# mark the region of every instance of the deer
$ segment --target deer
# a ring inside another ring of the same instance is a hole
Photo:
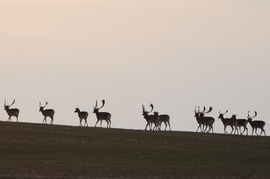
[[[153,104],[150,104],[151,110],[150,112],[146,111],[145,112],[145,108],[143,104],[142,106],[143,110],[143,114],[142,114],[147,122],[145,129],[146,131],[148,126],[151,131],[152,129],[152,124],[154,123],[155,125],[153,129],[159,129],[160,131],[159,124],[159,117],[158,112],[155,112],[154,115],[150,115],[148,114],[152,112],[154,108]]]
[[[220,118],[224,126],[224,134],[225,134],[229,133],[226,131],[226,127],[229,126],[231,126],[232,130],[230,134],[232,134],[233,131],[236,124],[236,118],[233,117],[233,116],[230,118],[224,118],[224,114],[225,114],[229,111],[227,109],[225,113],[222,113],[219,111],[219,117],[217,118]]]
[[[158,116],[160,117],[159,118],[160,128],[161,128],[162,121],[165,125],[165,127],[164,131],[166,131],[167,126],[169,126],[169,130],[171,131],[170,120],[170,116],[166,114],[162,114]]]
[[[246,130],[246,135],[248,135],[248,127],[247,129],[248,120],[246,119],[236,119],[236,124],[235,129],[236,127],[235,133],[236,131],[236,130],[239,131],[237,129],[239,128],[240,135],[243,135]],[[244,129],[241,133],[241,127],[245,128]],[[236,115],[235,116],[236,118]]]
[[[88,128],[87,118],[88,116],[88,112],[84,111],[80,111],[80,109],[79,108],[75,108],[75,109],[74,113],[78,113],[78,116],[80,120],[80,125],[78,126],[82,126],[82,122],[84,119],[85,123],[84,121],[84,126],[86,126],[86,124]]]
[[[47,124],[47,117],[51,118],[51,120],[50,124],[53,124],[54,117],[55,111],[52,109],[45,109],[44,111],[44,109],[48,104],[47,100],[46,103],[44,106],[41,106],[41,102],[39,102],[40,109],[38,110],[43,114],[44,118],[42,122],[43,125],[43,123]]]
[[[261,120],[252,121],[254,117],[258,116],[257,115],[257,112],[255,111],[254,110],[255,114],[252,118],[249,114],[249,110],[248,112],[248,116],[247,116],[249,124],[251,125],[252,129],[252,136],[255,128],[255,132],[257,135],[258,136],[257,132],[257,128],[260,128],[261,129],[261,133],[260,136],[261,136],[263,132],[264,132],[264,133],[266,137],[265,129],[264,131],[265,122]]]
[[[8,115],[9,116],[7,121],[10,121],[11,123],[11,117],[13,116],[17,118],[17,122],[18,122],[18,118],[20,110],[16,108],[11,108],[10,110],[10,108],[15,102],[15,98],[12,103],[13,104],[8,105],[6,104],[6,100],[5,98],[4,107],[4,111],[5,109]]]
[[[204,130],[204,126],[203,121],[200,115],[201,111],[200,113],[200,107],[198,107],[198,110],[196,110],[197,106],[195,106],[195,111],[194,109],[195,115],[194,116],[196,119],[199,125],[198,126],[196,131],[197,133],[200,128],[201,132],[204,132],[203,128]]]
[[[105,101],[103,98],[102,102],[102,106],[98,108],[97,106],[98,102],[96,99],[96,104],[94,108],[93,113],[95,113],[97,118],[97,121],[94,127],[96,127],[97,124],[100,120],[100,124],[102,128],[102,120],[105,120],[107,123],[107,128],[111,128],[111,114],[107,112],[99,112],[100,109],[104,107],[105,103]]]
[[[205,111],[206,109],[205,106],[203,112],[200,113],[200,117],[202,118],[201,121],[202,119],[202,123],[205,127],[204,131],[206,132],[207,128],[208,127],[209,127],[208,134],[212,129],[212,133],[214,132],[213,129],[213,125],[215,121],[216,120],[212,117],[207,116],[203,116],[207,113],[210,113],[213,109],[213,107],[209,107],[209,109],[206,113]]]

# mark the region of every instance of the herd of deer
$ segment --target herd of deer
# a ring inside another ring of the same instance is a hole
[[[266,137],[265,129],[264,131],[265,122],[260,120],[253,121],[252,119],[257,116],[257,112],[255,110],[255,116],[251,117],[248,110],[247,119],[237,119],[235,114],[230,118],[224,118],[224,113],[225,115],[228,111],[227,109],[225,113],[219,112],[218,118],[220,118],[224,126],[224,134],[227,134],[226,127],[229,126],[232,128],[230,135],[234,130],[234,134],[243,134],[246,130],[246,135],[248,135],[248,131],[247,124],[249,123],[252,128],[252,136],[255,129],[256,136],[257,134],[258,136],[257,129],[261,129],[260,135],[264,134]],[[142,110],[143,108],[142,114],[145,119],[147,123],[144,130],[150,129],[148,130],[161,130],[162,123],[166,124],[165,125],[165,131],[167,128],[168,125],[171,131],[170,120],[170,116],[166,114],[159,115],[159,112],[153,112],[153,114],[149,114],[154,110],[154,105],[150,104],[151,111],[146,111],[144,105],[142,105]],[[211,106],[207,112],[205,106],[201,112],[199,107],[195,107],[195,117],[199,125],[196,131],[197,132],[201,129],[201,132],[213,132],[213,125],[215,121],[215,118],[210,116],[205,116],[205,114],[209,113],[214,109]],[[99,112],[99,110],[105,106],[105,100],[102,100],[102,105],[99,107],[97,107],[98,102],[97,101],[92,112],[96,114],[97,120],[95,128],[99,121],[101,126],[104,119],[107,123],[107,128],[111,128],[111,114],[107,112]],[[44,118],[42,122],[47,124],[47,117],[51,118],[50,124],[53,124],[53,120],[55,112],[53,109],[44,109],[48,104],[47,100],[46,103],[43,107],[39,102],[40,109],[38,110],[43,114]],[[18,123],[18,118],[20,110],[16,108],[10,108],[15,102],[15,98],[12,103],[13,104],[7,105],[5,100],[4,104],[4,108],[9,116],[7,121],[11,121],[12,116],[16,117]],[[84,126],[88,126],[87,120],[88,116],[88,112],[84,111],[80,111],[77,107],[74,112],[78,114],[80,121],[80,125],[81,127],[84,120]],[[242,126],[244,129],[241,133],[241,128]]]
[[[111,122],[110,117],[111,119],[111,114],[107,112],[99,112],[99,108],[100,110],[105,104],[105,100],[102,100],[102,106],[98,108],[97,105],[97,100],[93,112],[94,114],[95,112],[97,119],[97,123],[96,121],[95,128],[98,122],[100,122],[101,127],[102,125],[102,120],[105,120],[107,123],[107,127],[111,127]],[[50,124],[53,124],[54,117],[55,111],[52,109],[44,109],[48,104],[47,100],[45,106],[41,106],[41,103],[39,103],[40,108],[39,111],[43,114],[44,118],[42,123],[46,123],[47,125],[47,117],[51,118],[51,120]],[[7,105],[6,103],[6,99],[4,103],[4,108],[6,111],[9,117],[8,116],[8,121],[11,121],[11,117],[13,116],[17,118],[17,123],[20,110],[16,108],[10,108],[15,102],[15,98],[12,103],[13,104]],[[79,107],[78,109],[77,107],[74,112],[74,113],[78,113],[78,114],[80,121],[80,126],[82,126],[82,123],[84,119],[84,126],[88,126],[87,120],[88,114],[88,112],[84,111],[80,111]]]
[[[237,119],[235,114],[232,115],[231,118],[224,118],[224,114],[225,114],[229,111],[227,110],[226,109],[225,113],[221,113],[219,110],[219,115],[218,117],[222,122],[224,126],[224,134],[227,134],[226,127],[229,126],[232,128],[230,135],[231,134],[232,134],[234,130],[234,134],[239,134],[243,135],[246,130],[246,135],[248,135],[248,131],[247,124],[249,123],[252,128],[252,136],[255,130],[256,135],[260,135],[257,133],[257,129],[261,130],[260,136],[263,132],[266,137],[265,129],[264,131],[265,122],[261,120],[252,120],[257,116],[257,112],[255,110],[255,114],[252,118],[250,115],[248,110],[248,114],[247,119]],[[206,116],[204,115],[208,113],[209,113],[214,109],[211,106],[207,112],[205,106],[202,111],[200,111],[200,107],[195,107],[195,117],[199,125],[196,131],[197,132],[198,132],[200,128],[201,132],[210,132],[211,132],[211,129],[213,134],[213,125],[215,121],[214,117]],[[241,127],[245,128],[244,129],[241,133]]]

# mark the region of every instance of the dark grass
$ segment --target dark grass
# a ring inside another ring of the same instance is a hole
[[[205,134],[189,132],[163,132],[132,130],[115,129],[74,127],[70,126],[46,125],[25,123],[0,122],[0,178],[270,178],[270,137],[260,137],[227,135],[217,134]]]

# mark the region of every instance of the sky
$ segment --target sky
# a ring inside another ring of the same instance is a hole
[[[9,105],[16,98],[16,103],[12,107],[20,109],[19,122],[42,123],[43,117],[39,110],[39,101],[44,105],[48,101],[47,108],[55,109],[55,117],[54,124],[79,126],[79,118],[74,112],[76,107],[89,112],[88,123],[92,127],[96,122],[96,116],[92,113],[96,99],[101,106],[101,101],[105,98],[106,104],[100,111],[112,113],[112,127],[116,128],[144,130],[146,122],[142,115],[142,104],[150,111],[149,104],[154,103],[154,110],[162,114],[169,114],[171,118],[171,126],[173,131],[196,131],[198,125],[194,117],[195,106],[208,107],[213,106],[213,111],[207,115],[215,117],[214,133],[223,133],[223,124],[218,118],[219,112],[229,111],[224,117],[229,117],[233,114],[237,114],[237,118],[246,118],[248,111],[252,114],[257,110],[258,116],[254,119],[266,121],[266,135],[270,134],[270,100],[269,96],[270,88],[270,60],[270,32],[270,1],[264,0],[172,0],[168,1],[158,0],[138,0],[134,1],[116,0],[112,1],[104,0],[81,0],[75,1],[65,0],[23,0],[0,0],[0,79],[1,85],[0,102],[6,100]],[[6,121],[8,116],[3,107],[0,111],[0,121]],[[249,133],[252,129],[248,123]]]

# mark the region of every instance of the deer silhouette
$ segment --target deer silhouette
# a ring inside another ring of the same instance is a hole
[[[257,130],[258,128],[261,129],[260,137],[262,134],[263,133],[264,133],[266,137],[265,129],[264,131],[265,122],[261,120],[252,121],[254,117],[258,116],[257,115],[257,113],[255,110],[255,114],[252,118],[249,114],[249,110],[248,112],[248,116],[247,119],[248,117],[248,122],[249,122],[252,128],[252,136],[255,128],[255,132],[258,137]]]
[[[213,109],[213,107],[209,107],[209,109],[207,112],[206,110],[205,106],[203,112],[200,113],[200,118],[201,116],[202,123],[205,127],[204,132],[207,132],[209,133],[212,129],[212,133],[214,132],[213,129],[213,125],[215,121],[214,117],[206,116],[205,115],[205,114],[210,113]],[[209,128],[208,132],[207,130],[207,126]]]
[[[153,130],[157,129],[160,130],[159,125],[159,117],[158,112],[155,112],[154,115],[149,115],[149,113],[151,113],[153,111],[154,107],[154,105],[152,104],[150,104],[151,110],[150,112],[144,110],[146,109],[145,108],[143,104],[142,106],[143,110],[143,114],[142,114],[147,122],[145,129],[146,131],[148,126],[151,131],[152,129],[152,124],[154,124],[155,125],[153,129]]]
[[[97,105],[98,101],[96,99],[96,104],[94,108],[93,113],[95,113],[97,118],[97,123],[96,121],[95,128],[97,124],[100,120],[100,124],[102,128],[102,120],[105,120],[107,123],[107,128],[111,128],[111,114],[107,112],[99,112],[100,109],[104,107],[105,103],[105,100],[102,100],[102,106],[98,108]]]
[[[200,128],[201,132],[204,132],[204,127],[203,120],[201,116],[200,108],[199,106],[197,111],[196,107],[197,109],[197,106],[195,106],[195,111],[194,109],[195,114],[194,117],[195,117],[198,124],[198,126],[196,131],[197,133]]]
[[[230,118],[224,118],[224,114],[225,114],[229,111],[227,109],[225,113],[222,113],[219,111],[219,117],[217,117],[221,119],[224,126],[224,134],[229,133],[226,131],[226,127],[229,126],[231,126],[232,130],[230,134],[232,134],[232,132],[233,132],[236,125],[236,118],[233,117],[233,116]]]
[[[4,109],[5,109],[8,115],[9,116],[7,121],[11,121],[11,117],[13,116],[17,118],[17,122],[18,122],[18,118],[20,110],[16,108],[10,108],[15,102],[15,98],[12,103],[13,104],[7,105],[6,102],[6,98],[4,104]]]
[[[167,126],[169,126],[169,130],[171,131],[170,120],[170,116],[166,114],[161,114],[160,116],[159,114],[159,119],[160,127],[161,129],[161,124],[164,123],[165,124],[165,128],[164,131],[166,131]]]
[[[39,102],[40,109],[38,110],[43,114],[44,118],[42,122],[43,125],[43,123],[47,124],[47,117],[51,118],[51,123],[49,124],[53,124],[54,117],[55,111],[52,109],[45,109],[44,111],[44,109],[48,104],[47,100],[46,103],[44,106],[41,106],[41,103]]]
[[[88,112],[84,111],[80,111],[80,109],[79,108],[75,108],[75,109],[74,113],[78,113],[78,116],[80,120],[80,126],[82,126],[82,121],[84,120],[85,121],[84,126],[87,125],[88,126],[87,120],[88,114]]]

